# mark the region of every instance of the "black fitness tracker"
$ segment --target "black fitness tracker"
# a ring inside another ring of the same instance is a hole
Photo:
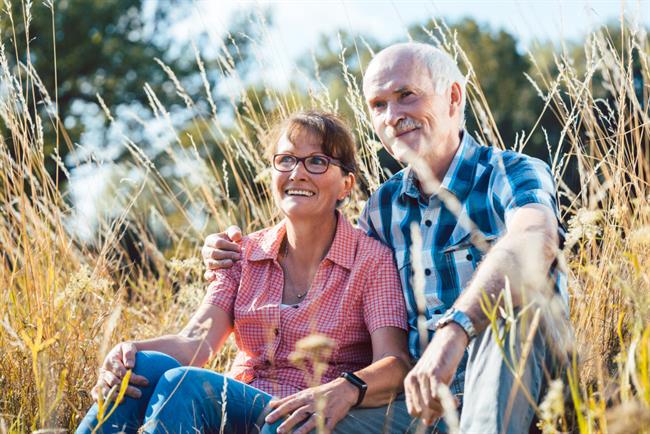
[[[359,394],[358,399],[356,403],[353,407],[358,407],[364,399],[367,389],[367,385],[364,381],[354,374],[350,372],[343,372],[340,376],[345,379],[353,385],[359,390]]]

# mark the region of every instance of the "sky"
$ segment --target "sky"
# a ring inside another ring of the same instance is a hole
[[[619,19],[623,10],[630,20],[650,25],[650,0],[607,1],[567,0],[499,0],[450,1],[422,0],[386,0],[382,1],[358,0],[239,0],[195,0],[195,14],[200,14],[202,22],[209,28],[224,31],[232,13],[239,9],[253,6],[271,6],[275,12],[275,22],[272,37],[278,39],[272,42],[281,46],[292,56],[300,55],[317,41],[319,34],[334,33],[335,29],[343,28],[353,33],[358,32],[369,33],[384,42],[405,36],[405,29],[414,22],[422,22],[430,17],[443,18],[452,22],[468,16],[491,25],[493,29],[503,28],[517,36],[525,46],[535,41],[574,39],[578,38],[606,21]]]
[[[537,42],[577,40],[604,23],[619,20],[622,14],[627,17],[628,25],[640,25],[650,29],[650,0],[610,0],[606,1],[570,0],[476,0],[472,1],[428,0],[241,0],[194,0],[192,13],[189,21],[191,28],[181,26],[179,37],[187,37],[181,33],[206,32],[216,42],[226,30],[233,14],[238,10],[258,7],[269,7],[273,9],[274,23],[267,31],[263,43],[263,51],[268,54],[267,78],[274,86],[288,82],[295,70],[294,66],[300,57],[309,55],[311,49],[317,46],[320,35],[330,35],[335,39],[337,30],[343,29],[353,34],[359,33],[371,35],[381,43],[387,44],[396,40],[406,40],[406,29],[414,23],[422,23],[432,17],[452,22],[468,17],[487,24],[494,30],[503,29],[514,35],[519,42],[519,49],[525,51]]]

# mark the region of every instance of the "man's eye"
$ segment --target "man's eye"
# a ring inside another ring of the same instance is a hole
[[[371,107],[374,109],[380,109],[386,106],[385,102],[382,101],[372,102]]]
[[[413,95],[413,92],[409,91],[406,91],[402,92],[400,96],[402,97],[400,98],[405,98],[409,96]]]

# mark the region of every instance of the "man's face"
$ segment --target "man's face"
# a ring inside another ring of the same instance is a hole
[[[402,52],[385,55],[373,63],[364,76],[364,92],[370,111],[374,128],[387,151],[400,161],[407,163],[404,158],[405,148],[415,152],[418,156],[430,160],[445,151],[439,147],[444,146],[451,134],[458,131],[458,121],[451,106],[450,90],[440,95],[436,94],[428,68],[410,54]]]

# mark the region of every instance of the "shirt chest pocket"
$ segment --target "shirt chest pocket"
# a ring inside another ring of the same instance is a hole
[[[472,244],[471,239],[471,234],[468,234],[459,241],[443,250],[447,264],[448,269],[455,278],[458,290],[463,291],[470,282],[476,269],[482,260],[485,253]],[[484,239],[487,244],[488,248],[496,241],[497,236],[484,236]]]
[[[436,256],[427,258],[422,265],[424,276],[424,296],[425,306],[431,317],[440,316],[447,308],[440,297],[439,288],[439,271],[437,265],[441,256],[444,261],[444,255],[440,254]],[[413,286],[413,266],[410,253],[405,251],[396,251],[396,260],[403,288],[411,288],[410,293],[414,293],[415,289]],[[417,311],[417,307],[415,304],[409,305],[409,303],[416,303],[415,294],[411,301],[409,297],[406,298],[407,308]],[[422,252],[422,257],[431,254]]]

